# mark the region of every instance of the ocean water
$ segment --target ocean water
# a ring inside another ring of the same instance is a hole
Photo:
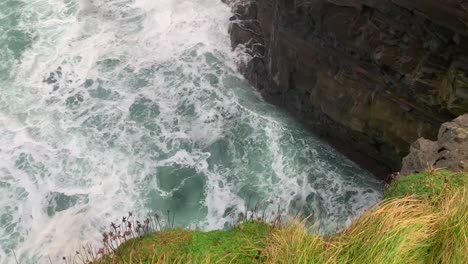
[[[99,244],[102,229],[129,212],[141,215],[169,210],[175,215],[175,225],[210,230],[229,227],[238,213],[258,202],[265,203],[286,215],[300,213],[313,215],[313,221],[321,232],[332,232],[342,229],[353,219],[381,199],[383,184],[306,130],[284,111],[266,103],[236,70],[236,61],[246,56],[231,50],[227,32],[230,9],[218,0],[0,0],[0,264],[15,263],[13,252],[21,263],[49,263],[74,252],[81,245],[88,243]]]

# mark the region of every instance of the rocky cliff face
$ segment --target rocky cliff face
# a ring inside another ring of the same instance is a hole
[[[468,111],[468,0],[254,0],[248,1],[238,0],[233,6],[232,24],[230,29],[232,46],[248,54],[248,60],[241,60],[241,70],[266,98],[288,109],[322,136],[343,142],[396,171],[401,168],[401,158],[408,154],[410,144],[419,138],[436,139],[440,125]]]
[[[400,176],[404,176],[425,171],[429,168],[445,168],[456,172],[461,171],[468,171],[468,114],[456,118],[454,121],[443,124],[439,131],[437,141],[433,141],[422,138],[413,143],[410,149],[410,154],[403,159],[403,164]]]

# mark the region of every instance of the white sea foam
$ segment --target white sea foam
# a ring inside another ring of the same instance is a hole
[[[306,131],[283,112],[263,102],[258,95],[235,71],[236,54],[231,52],[227,33],[229,9],[217,0],[123,0],[117,1],[79,0],[67,1],[45,0],[27,1],[7,0],[0,8],[0,26],[10,23],[12,28],[2,28],[0,42],[14,44],[0,46],[5,65],[0,70],[0,263],[14,263],[13,249],[21,263],[48,263],[48,256],[55,260],[72,253],[81,245],[88,243],[99,244],[101,228],[131,211],[141,214],[157,210],[164,212],[169,209],[176,213],[176,223],[180,225],[194,225],[206,230],[228,227],[236,213],[245,212],[248,201],[268,200],[271,208],[280,208],[285,213],[303,210],[314,215],[324,232],[341,229],[355,216],[379,200],[381,184]],[[8,38],[8,33],[13,29],[21,33],[17,39]]]

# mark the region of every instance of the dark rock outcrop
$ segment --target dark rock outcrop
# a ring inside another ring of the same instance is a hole
[[[445,168],[456,172],[459,171],[468,171],[468,114],[456,118],[453,122],[444,123],[440,129],[437,141],[432,141],[422,138],[417,140],[411,147],[409,155],[403,159],[403,164],[400,176],[405,176],[416,173],[425,171],[430,168]]]
[[[247,79],[261,91],[265,98],[288,109],[320,135],[333,140],[338,145],[346,145],[385,165],[394,172],[401,169],[401,158],[407,155],[411,143],[420,138],[436,139],[440,125],[468,111],[468,0],[257,0],[247,1],[234,1],[232,22],[230,30],[232,46],[248,55],[249,59],[240,60],[240,69]]]

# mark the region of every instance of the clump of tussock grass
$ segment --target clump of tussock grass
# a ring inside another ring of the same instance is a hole
[[[468,190],[465,188],[455,191],[455,193],[443,200],[439,208],[438,216],[439,220],[436,224],[435,229],[436,231],[430,239],[431,245],[427,252],[427,263],[440,263],[444,264],[459,263],[468,263]]]
[[[392,184],[386,192],[386,199],[364,214],[347,229],[341,233],[330,237],[321,237],[309,232],[304,224],[296,221],[272,231],[267,240],[267,246],[263,252],[268,263],[324,263],[328,264],[343,263],[403,264],[424,263],[434,264],[445,263],[449,264],[468,263],[468,192],[467,187],[468,177],[467,173],[454,173],[444,170],[431,170],[424,173],[405,178]]]
[[[429,246],[427,240],[434,232],[432,228],[435,224],[436,215],[432,213],[429,204],[413,197],[406,197],[387,201],[380,204],[366,213],[349,228],[340,234],[330,237],[322,237],[309,233],[304,223],[296,221],[273,231],[268,240],[264,253],[268,263],[376,263],[388,264],[417,263],[421,259]]]
[[[389,264],[418,263],[423,257],[429,246],[427,240],[434,234],[434,227],[437,217],[428,203],[414,197],[407,197],[403,198],[395,199],[385,201],[378,206],[366,213],[348,229],[330,241],[333,245],[333,253],[330,257],[331,263],[376,263]]]
[[[275,229],[268,237],[266,247],[262,250],[266,263],[289,263],[293,264],[298,263],[313,263],[320,264],[326,262],[325,251],[328,247],[327,242],[320,236],[311,235],[308,230],[304,221],[295,220],[291,222],[286,226]]]

